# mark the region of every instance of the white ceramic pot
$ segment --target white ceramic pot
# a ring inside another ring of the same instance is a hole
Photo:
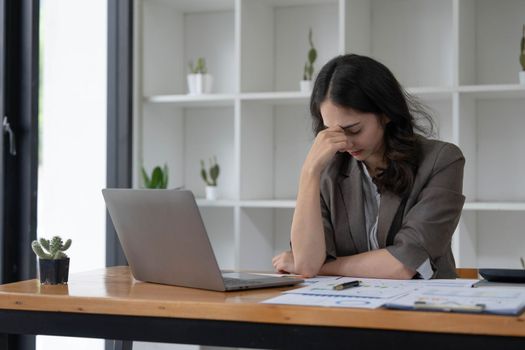
[[[300,83],[300,91],[304,93],[311,93],[313,84],[314,83],[310,80],[301,80]]]
[[[216,200],[218,197],[218,191],[217,186],[207,186],[205,187],[206,195],[206,199],[209,200]]]
[[[525,85],[525,70],[523,70],[519,72],[519,81],[521,85]]]
[[[188,88],[188,93],[194,95],[211,93],[213,81],[213,77],[209,74],[188,74],[187,78]]]

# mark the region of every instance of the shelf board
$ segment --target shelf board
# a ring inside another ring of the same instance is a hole
[[[432,100],[451,99],[454,91],[453,87],[409,87],[405,89],[409,93],[418,97],[428,100]]]
[[[298,91],[283,91],[281,92],[255,92],[236,94],[213,94],[191,95],[187,94],[159,95],[148,96],[143,99],[147,103],[171,103],[183,107],[229,106],[233,106],[235,99],[239,97],[241,101],[266,103],[274,105],[287,104],[307,105],[311,94]],[[500,85],[466,85],[455,88],[451,87],[409,87],[406,89],[409,93],[424,99],[431,100],[451,99],[453,93],[457,92],[477,98],[525,98],[525,86],[516,84],[502,84]]]
[[[296,202],[295,200],[243,200],[239,202],[241,207],[258,208],[295,208]]]
[[[337,0],[266,0],[266,4],[275,7],[301,6],[308,5],[321,5],[328,4],[337,5]]]
[[[513,84],[493,84],[491,85],[464,85],[458,87],[458,92],[467,95],[477,98],[525,98],[525,85]]]
[[[199,95],[181,94],[177,95],[156,95],[145,97],[144,100],[147,103],[172,103],[184,107],[218,106],[234,106],[235,96],[234,94],[203,94]]]
[[[243,93],[240,95],[241,101],[257,101],[272,104],[307,104],[310,98],[310,93],[305,93],[298,91],[285,91],[283,92],[265,92],[247,93]]]
[[[179,0],[175,1],[171,0],[156,0],[174,9],[185,13],[200,12],[224,11],[229,10],[234,10],[234,1],[230,0],[201,0],[197,1],[193,0]]]
[[[474,211],[480,211],[484,210],[491,211],[525,211],[525,202],[465,202],[463,210]]]

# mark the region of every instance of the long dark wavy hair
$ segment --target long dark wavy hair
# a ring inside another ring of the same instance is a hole
[[[374,180],[379,192],[387,190],[403,197],[409,193],[413,185],[417,169],[421,159],[421,148],[415,130],[426,136],[433,136],[434,130],[434,122],[426,107],[403,89],[390,70],[379,62],[369,57],[353,54],[346,54],[334,58],[324,65],[316,79],[310,101],[310,111],[313,118],[313,130],[316,135],[325,128],[320,110],[320,106],[326,99],[330,99],[336,106],[353,109],[365,113],[373,113],[381,122],[384,128],[385,161],[387,165]],[[389,122],[384,122],[383,114],[389,118]]]

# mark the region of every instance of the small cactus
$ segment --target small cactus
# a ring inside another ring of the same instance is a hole
[[[141,170],[144,186],[145,188],[154,189],[166,189],[168,184],[168,168],[166,163],[162,169],[160,166],[155,167],[152,172],[151,177],[150,177],[143,166]]]
[[[525,25],[523,25],[523,31],[521,40],[520,51],[520,63],[522,67],[522,70],[525,71]]]
[[[208,171],[206,170],[204,161],[202,159],[201,162],[201,176],[206,184],[209,186],[217,186],[217,179],[220,173],[220,168],[217,162],[217,158],[214,156],[213,161],[211,158],[209,162],[210,163],[210,167]],[[209,174],[209,179],[208,176],[208,172]]]
[[[313,65],[317,57],[317,52],[314,46],[312,36],[312,30],[310,27],[309,34],[309,40],[310,48],[307,56],[308,60],[305,64],[303,74],[303,80],[312,80],[313,75],[314,71],[314,67]]]
[[[41,259],[46,260],[54,260],[65,259],[69,257],[64,253],[71,245],[72,241],[69,238],[64,244],[62,238],[58,236],[54,236],[50,241],[41,237],[39,241],[34,240],[31,245],[32,249],[37,256]]]
[[[196,62],[195,66],[194,66],[192,61],[189,62],[189,68],[191,73],[194,74],[206,74],[207,72],[206,63],[204,58],[203,57],[199,57]]]

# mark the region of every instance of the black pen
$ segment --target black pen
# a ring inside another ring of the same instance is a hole
[[[360,285],[360,281],[359,280],[355,280],[353,281],[347,282],[333,286],[333,289],[336,290],[342,290],[354,287],[358,287]]]

